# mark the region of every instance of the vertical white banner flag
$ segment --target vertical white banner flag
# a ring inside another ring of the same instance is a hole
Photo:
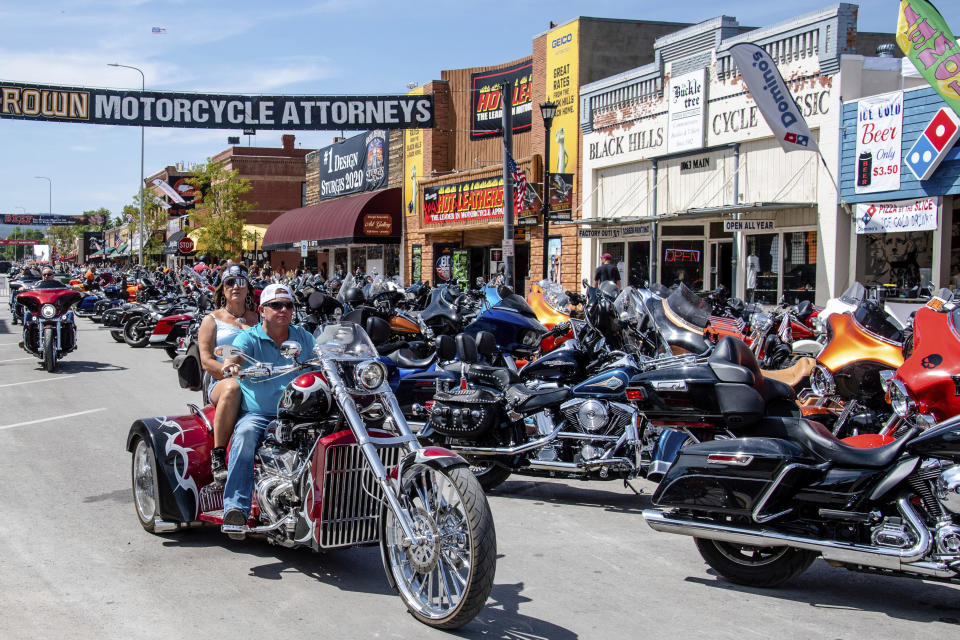
[[[774,133],[781,147],[787,152],[798,150],[819,151],[818,146],[790,91],[787,87],[775,63],[768,53],[753,43],[741,43],[733,46],[730,50],[748,90],[768,125]]]
[[[890,93],[859,99],[858,106],[856,152],[857,167],[855,189],[856,194],[899,190],[900,186],[902,111],[903,105],[903,91]]]

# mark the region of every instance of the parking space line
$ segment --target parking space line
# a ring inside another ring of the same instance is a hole
[[[17,361],[30,360],[35,359],[36,358],[32,356],[28,357],[16,358],[10,359],[0,360],[0,363]]]
[[[7,425],[0,426],[0,430],[4,430],[24,426],[46,422],[64,419],[98,412],[107,410],[104,408],[97,408],[78,412],[34,420],[28,421]]]
[[[0,343],[0,347],[9,346],[19,346],[19,343]]]
[[[68,379],[69,378],[76,377],[74,373],[70,375],[60,376],[54,377],[35,380],[12,383],[0,385],[0,388],[24,385],[45,382]]]

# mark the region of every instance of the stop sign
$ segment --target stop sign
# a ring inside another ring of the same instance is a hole
[[[194,241],[189,237],[185,236],[179,240],[178,244],[178,248],[179,252],[183,254],[187,254],[193,252],[195,247]]]

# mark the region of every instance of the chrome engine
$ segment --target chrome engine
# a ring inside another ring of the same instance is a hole
[[[953,514],[960,514],[960,465],[953,465],[942,471],[937,478],[936,485],[936,496],[939,502],[946,511]]]
[[[633,408],[629,405],[601,400],[576,398],[568,401],[559,407],[571,431],[579,432],[582,436],[577,458],[584,463],[602,457],[610,447],[614,445],[620,436],[630,424],[634,414]]]
[[[255,490],[263,524],[272,525],[294,512],[301,502],[300,497],[294,484],[294,479],[303,460],[297,451],[270,444],[263,444],[258,451],[261,463],[256,467]],[[291,517],[280,530],[270,538],[283,544],[292,541],[296,519]]]
[[[872,543],[877,546],[899,548],[903,549],[908,548],[915,542],[915,537],[911,531],[905,525],[900,517],[885,517],[881,523],[872,529],[871,538]]]

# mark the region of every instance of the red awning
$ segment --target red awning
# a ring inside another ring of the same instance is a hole
[[[303,241],[316,242],[318,246],[355,243],[362,244],[396,244],[400,242],[402,214],[402,197],[400,188],[392,188],[379,191],[342,197],[306,207],[287,211],[270,224],[263,239],[263,250],[281,250],[294,248],[294,244]]]

